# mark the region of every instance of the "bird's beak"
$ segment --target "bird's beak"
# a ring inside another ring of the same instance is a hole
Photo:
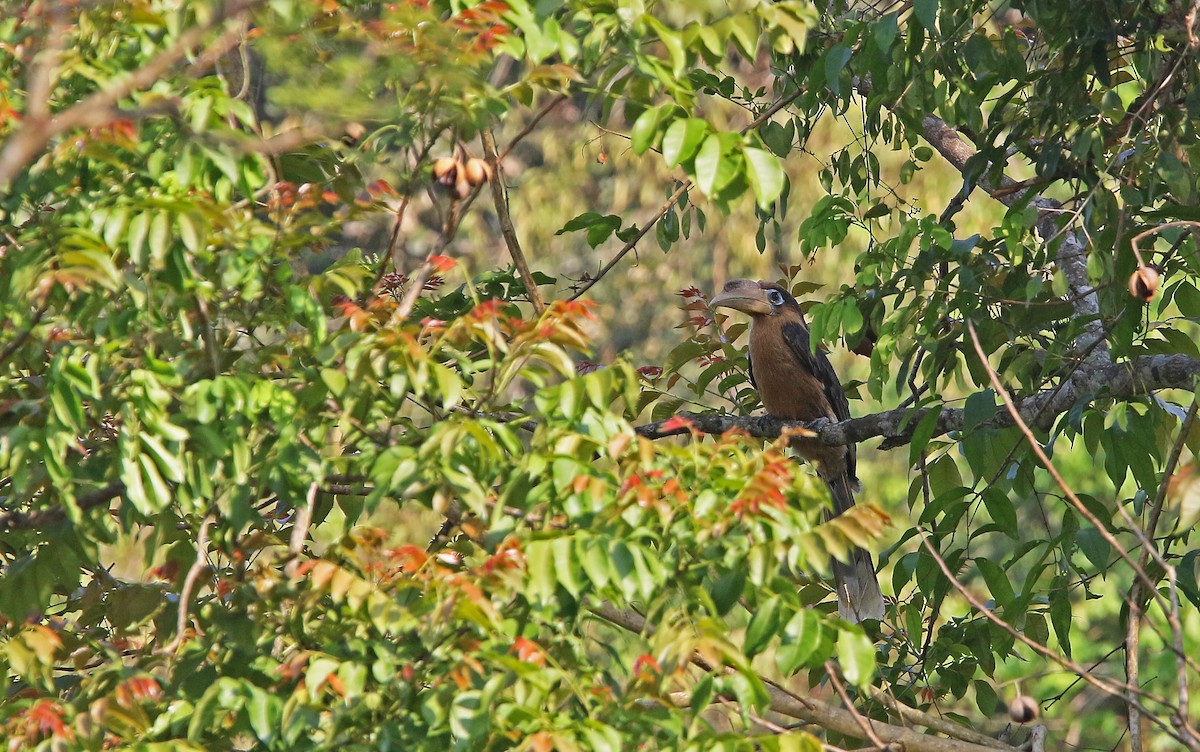
[[[723,291],[710,300],[710,307],[714,309],[720,307],[731,308],[752,315],[764,315],[772,313],[772,307],[766,297],[766,293],[758,284],[748,280],[736,280],[726,285]]]

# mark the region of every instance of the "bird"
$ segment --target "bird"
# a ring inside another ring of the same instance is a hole
[[[806,422],[824,420],[836,422],[851,418],[843,386],[824,352],[810,347],[810,333],[804,316],[796,300],[784,286],[770,282],[734,278],[709,302],[711,308],[729,308],[752,316],[749,345],[750,378],[768,415]],[[870,619],[881,620],[884,614],[884,603],[871,555],[862,548],[854,548],[847,562],[833,560],[833,569],[840,617],[855,623]],[[855,445],[832,446],[808,442],[793,442],[793,451],[815,466],[818,475],[828,487],[833,503],[832,517],[842,514],[855,504],[854,492],[858,489]]]

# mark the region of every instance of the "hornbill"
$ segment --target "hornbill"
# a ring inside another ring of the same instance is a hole
[[[749,343],[750,377],[768,414],[783,418],[804,421],[820,420],[841,421],[850,418],[848,403],[841,384],[828,359],[820,349],[811,350],[809,331],[803,314],[795,298],[783,287],[773,283],[735,278],[709,302],[712,308],[727,307],[749,314],[752,318]],[[848,562],[832,561],[840,615],[853,622],[884,617],[884,604],[870,553],[855,547]],[[828,486],[833,502],[832,517],[847,511],[855,502],[853,494],[858,485],[855,470],[855,445],[831,446],[807,442],[793,442],[793,448],[800,456],[814,464],[820,477]]]

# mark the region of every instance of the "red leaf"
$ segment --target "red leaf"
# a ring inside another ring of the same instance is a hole
[[[665,431],[672,431],[685,428],[690,429],[694,426],[694,421],[680,416],[674,416],[666,421],[661,425],[660,430]]]
[[[428,258],[427,263],[432,264],[439,272],[446,272],[453,268],[457,262],[453,259],[447,256],[438,254],[440,255],[432,255]]]

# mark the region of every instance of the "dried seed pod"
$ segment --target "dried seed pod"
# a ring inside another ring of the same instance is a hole
[[[472,186],[478,186],[492,178],[492,167],[488,162],[482,159],[473,157],[468,159],[464,167],[464,171],[467,179]]]
[[[1159,286],[1160,277],[1156,268],[1152,266],[1140,266],[1131,276],[1129,280],[1129,291],[1131,295],[1148,303],[1155,295]]]
[[[1031,722],[1038,718],[1040,711],[1038,704],[1031,697],[1023,695],[1017,695],[1010,703],[1008,708],[1011,719],[1015,722],[1023,724]]]
[[[463,171],[459,171],[458,178],[454,184],[454,191],[458,199],[466,199],[472,191],[472,185],[465,175]]]
[[[433,176],[439,184],[449,187],[455,185],[462,166],[459,161],[451,157],[444,157],[435,161],[432,168]]]

